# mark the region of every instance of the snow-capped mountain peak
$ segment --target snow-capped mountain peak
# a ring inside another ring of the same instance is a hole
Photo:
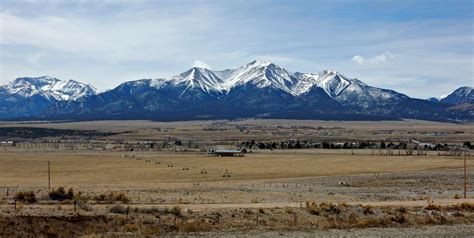
[[[321,80],[317,85],[323,89],[327,94],[334,98],[336,97],[351,84],[351,81],[345,77],[334,71],[327,71],[327,70],[322,72],[322,76]]]
[[[173,85],[184,84],[186,87],[185,91],[195,88],[200,89],[208,93],[217,92],[221,92],[222,88],[223,80],[212,71],[205,68],[194,67],[179,75],[175,76],[170,80]]]
[[[78,82],[74,80],[63,81],[51,76],[43,76],[39,77],[24,77],[16,79],[4,87],[9,93],[18,95],[24,97],[31,97],[36,95],[44,97],[50,100],[66,101],[73,100],[83,97],[94,95],[97,93],[97,89],[90,85]]]
[[[266,61],[255,60],[245,65],[248,67],[256,68],[263,67],[267,67],[271,65],[275,65],[272,62]]]
[[[289,72],[273,63],[264,61],[252,61],[252,62],[234,70],[232,73],[228,74],[228,78],[225,80],[225,84],[223,88],[229,91],[236,87],[243,85],[249,84],[254,85],[259,88],[272,87],[280,89],[291,94],[295,94],[291,88],[298,81]]]
[[[453,92],[449,94],[441,96],[440,98],[440,102],[450,104],[456,104],[454,105],[466,103],[474,104],[474,88],[466,86],[457,89]]]

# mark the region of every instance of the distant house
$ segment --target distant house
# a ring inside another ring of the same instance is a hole
[[[16,145],[14,141],[2,141],[1,143],[2,147],[9,147],[14,146]]]
[[[416,144],[418,145],[416,146],[418,146],[430,149],[434,149],[436,148],[436,144],[430,143],[426,143],[422,142],[412,139],[410,139],[410,141]]]
[[[244,156],[244,153],[240,150],[211,150],[210,153],[217,156],[221,156],[236,157],[240,157]]]

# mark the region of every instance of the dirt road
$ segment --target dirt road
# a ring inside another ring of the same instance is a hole
[[[289,207],[293,208],[304,207],[307,205],[303,202],[273,202],[271,203],[238,203],[206,204],[187,204],[171,203],[167,204],[145,203],[136,203],[124,204],[124,206],[129,206],[133,208],[147,208],[151,207],[158,208],[170,208],[175,206],[179,206],[184,210],[203,211],[223,209],[247,209],[270,208],[282,208]],[[359,205],[377,207],[423,207],[429,204],[444,206],[456,205],[458,204],[467,203],[474,204],[474,199],[444,199],[442,200],[434,200],[426,201],[428,200],[406,201],[369,201],[371,202],[364,201],[346,202],[347,205],[355,206]],[[25,204],[21,205],[29,208],[40,207],[44,209],[56,209],[58,204],[56,203],[39,203],[35,204]],[[112,204],[89,204],[94,208],[98,210],[103,209]],[[8,209],[10,206],[13,210],[13,204],[2,204],[0,207]],[[62,205],[64,209],[68,209],[69,205]],[[70,204],[71,209],[74,204]]]

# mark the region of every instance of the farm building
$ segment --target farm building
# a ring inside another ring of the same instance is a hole
[[[244,153],[240,150],[210,150],[211,154],[218,156],[223,156],[236,157],[240,157],[244,156]]]
[[[2,147],[11,147],[16,145],[17,144],[13,141],[3,141],[0,143]]]

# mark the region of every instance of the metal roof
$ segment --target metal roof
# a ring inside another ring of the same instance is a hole
[[[243,151],[239,150],[215,150],[214,153],[240,153]]]

